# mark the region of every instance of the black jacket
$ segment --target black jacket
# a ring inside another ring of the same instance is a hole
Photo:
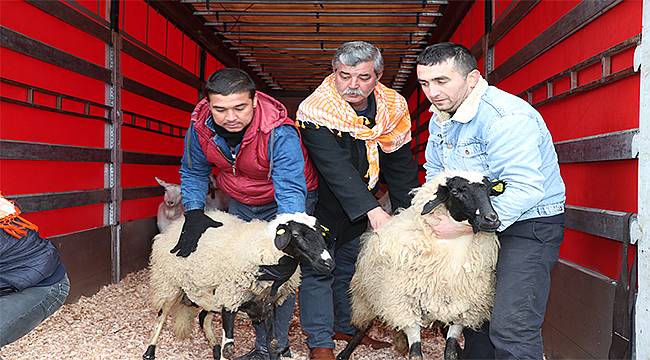
[[[29,287],[51,285],[61,280],[66,273],[60,260],[57,248],[47,239],[41,237],[37,231],[27,230],[27,234],[19,238],[15,238],[4,231],[0,229],[0,290],[5,291],[20,291]]]
[[[318,128],[306,122],[301,130],[302,140],[319,174],[318,201],[315,211],[315,215],[323,225],[329,228],[338,241],[347,241],[360,235],[367,229],[368,223],[367,212],[379,205],[373,194],[377,190],[377,186],[370,192],[367,187],[367,181],[364,177],[368,169],[365,142],[352,137],[349,133],[340,133],[322,126]],[[412,155],[408,142],[394,153],[385,153],[379,148],[380,177],[384,179],[387,185],[393,210],[408,207],[411,201],[410,190],[418,186],[417,165]]]

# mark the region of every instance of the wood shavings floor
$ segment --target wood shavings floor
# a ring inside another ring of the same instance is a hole
[[[148,304],[148,270],[144,270],[130,274],[120,283],[107,286],[91,297],[82,297],[77,303],[65,305],[57,312],[30,333],[15,342],[0,349],[0,357],[4,360],[38,359],[75,360],[84,359],[88,360],[103,359],[119,360],[128,359],[141,359],[149,340],[156,314],[155,310]],[[190,339],[180,340],[175,339],[171,331],[170,321],[168,320],[156,349],[156,358],[160,360],[175,360],[212,359],[211,351],[197,324]],[[248,320],[241,316],[237,320],[235,331],[236,356],[243,355],[253,348],[254,338],[254,331]],[[300,326],[296,308],[290,331],[290,342],[294,360],[308,359],[308,350]],[[445,340],[426,329],[422,335],[422,348],[426,359],[441,359]],[[392,348],[376,350],[360,345],[351,358],[358,360],[403,359]],[[371,337],[392,342],[391,332],[378,328],[373,328]],[[337,341],[336,354],[344,348],[345,342]],[[216,335],[221,333],[219,320],[214,321]]]

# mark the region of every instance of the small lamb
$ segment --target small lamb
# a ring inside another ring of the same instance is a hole
[[[156,181],[165,189],[164,198],[163,202],[160,203],[157,213],[157,224],[159,232],[163,232],[172,222],[183,216],[184,212],[184,208],[182,204],[180,185],[166,182],[155,176]]]
[[[184,208],[182,204],[181,189],[179,184],[168,183],[156,177],[156,181],[165,189],[164,198],[163,202],[159,205],[157,215],[157,224],[159,232],[163,232],[172,222],[182,217],[184,213]],[[205,211],[219,210],[223,211],[227,211],[229,198],[227,195],[217,188],[215,179],[212,173],[209,177],[210,180],[209,187],[205,202]]]

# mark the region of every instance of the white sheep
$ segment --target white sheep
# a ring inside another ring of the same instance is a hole
[[[376,317],[390,327],[406,333],[409,349],[409,358],[421,358],[420,328],[432,326],[436,321],[453,326],[448,334],[448,347],[445,352],[445,359],[458,356],[457,338],[463,327],[478,328],[489,319],[494,300],[495,288],[495,270],[499,244],[494,231],[501,224],[489,200],[489,195],[497,195],[499,188],[478,173],[462,172],[447,172],[441,174],[417,190],[410,207],[401,211],[377,231],[364,234],[350,289],[352,298],[352,323],[359,331],[337,359],[347,359]],[[431,228],[439,222],[438,216],[450,216],[453,221],[469,221],[475,233],[455,239],[437,239]]]
[[[256,220],[246,222],[232,215],[218,211],[208,211],[207,215],[224,225],[217,228],[208,228],[199,240],[197,250],[186,258],[169,253],[178,241],[183,221],[173,222],[166,231],[155,237],[150,260],[150,280],[152,303],[158,314],[154,333],[143,359],[154,359],[156,343],[165,320],[170,311],[173,315],[176,335],[181,338],[188,336],[199,308],[191,307],[192,303],[209,312],[209,317],[201,318],[202,327],[212,347],[215,358],[230,358],[234,354],[232,332],[235,313],[239,310],[246,312],[253,321],[263,321],[273,314],[274,307],[283,303],[287,296],[295,292],[300,282],[300,272],[296,270],[299,261],[307,261],[318,271],[325,273],[331,270],[333,263],[322,234],[323,230],[314,218],[303,213],[280,215],[271,222]],[[221,346],[218,344],[210,327],[212,313],[222,311],[223,334]],[[267,338],[270,352],[274,353],[276,345],[271,338]],[[267,325],[267,336],[272,336],[272,321],[264,321]]]
[[[155,177],[155,180],[165,189],[163,202],[160,202],[157,213],[157,224],[159,232],[163,232],[172,222],[184,216],[184,208],[182,204],[181,188],[179,184],[169,183]],[[227,210],[229,197],[217,187],[214,175],[210,173],[209,178],[210,182],[205,202],[205,211],[215,210],[219,210],[223,211]]]

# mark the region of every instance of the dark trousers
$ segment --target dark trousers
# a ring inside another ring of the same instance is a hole
[[[335,267],[332,273],[324,275],[318,273],[308,264],[301,264],[302,278],[299,294],[301,325],[307,335],[307,344],[310,349],[317,348],[334,348],[335,344],[332,338],[335,332],[353,335],[355,330],[350,323],[351,319],[351,299],[349,293],[350,282],[355,270],[355,265],[360,246],[360,238],[358,237],[336,246],[330,243],[335,263]]]
[[[244,204],[231,198],[228,209],[229,213],[234,215],[246,221],[250,221],[254,219],[259,219],[269,221],[275,218],[277,211],[277,204],[274,202],[269,204],[257,206]],[[276,319],[274,323],[274,329],[275,337],[278,341],[278,349],[284,349],[289,346],[288,334],[290,322],[292,318],[295,304],[295,294],[288,296],[284,303],[276,308]],[[253,324],[256,334],[256,339],[255,346],[257,350],[267,351],[266,346],[266,329],[264,324]],[[315,190],[307,193],[305,209],[307,214],[312,214],[317,200],[317,194]]]
[[[465,342],[464,359],[543,359],[543,347],[541,329],[545,314],[550,287],[550,273],[558,258],[560,246],[564,236],[564,214],[554,216],[530,219],[516,222],[498,235],[500,242],[499,258],[497,263],[495,304],[490,323],[485,325],[478,331],[464,329]]]

